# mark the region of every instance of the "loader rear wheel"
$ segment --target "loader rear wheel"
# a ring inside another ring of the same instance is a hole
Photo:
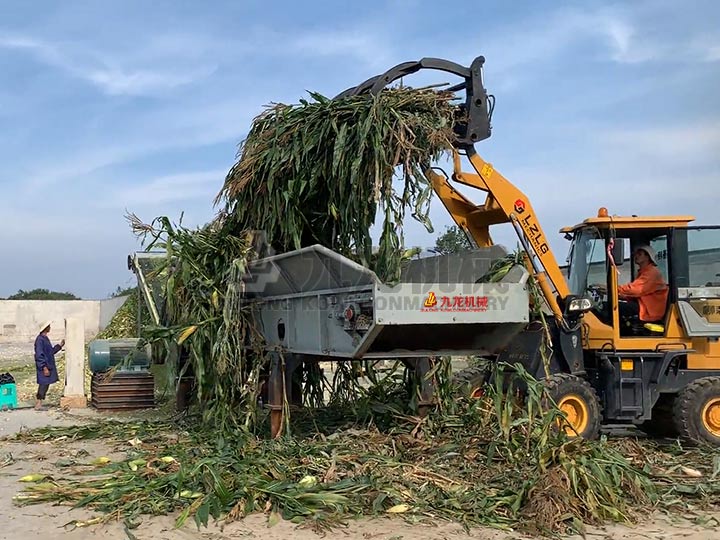
[[[675,402],[674,413],[674,421],[680,436],[685,439],[695,443],[702,443],[720,446],[720,377],[704,377],[689,384],[680,392]]]
[[[563,373],[552,375],[545,380],[547,392],[567,419],[564,427],[566,435],[572,438],[579,437],[586,439],[596,439],[599,435],[601,420],[599,399],[591,385],[585,380],[573,375]]]

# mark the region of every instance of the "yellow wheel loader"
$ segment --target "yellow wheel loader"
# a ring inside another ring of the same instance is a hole
[[[565,271],[559,265],[529,198],[475,151],[475,144],[490,136],[494,98],[486,93],[482,76],[484,57],[477,57],[468,68],[442,59],[427,58],[399,65],[344,92],[337,97],[377,92],[400,78],[428,68],[461,77],[462,81],[451,89],[464,94],[464,101],[458,108],[452,177],[443,176],[431,168],[425,171],[442,203],[476,249],[493,246],[490,226],[511,223],[527,255],[527,264],[542,292],[549,316],[549,331],[538,321],[532,321],[494,360],[522,364],[534,376],[545,381],[550,394],[569,420],[571,433],[587,438],[596,438],[603,424],[635,425],[651,433],[679,436],[692,441],[720,445],[720,226],[695,226],[691,216],[615,216],[602,207],[597,215],[560,231],[570,242],[569,263]],[[617,293],[622,284],[637,279],[637,270],[630,257],[638,246],[649,247],[666,286],[664,306],[650,321],[628,307],[633,303]],[[484,192],[485,201],[477,205],[453,187],[453,182]],[[541,356],[541,343],[548,332],[552,354],[547,363]],[[465,378],[470,391],[478,393],[482,372]],[[469,162],[471,172],[462,171],[461,158]]]

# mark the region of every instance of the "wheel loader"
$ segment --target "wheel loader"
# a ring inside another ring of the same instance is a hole
[[[529,198],[475,151],[475,144],[490,137],[495,97],[488,95],[483,82],[484,56],[477,57],[469,67],[433,57],[401,64],[337,96],[377,93],[392,82],[422,70],[435,70],[461,77],[462,81],[451,89],[465,94],[458,110],[452,176],[437,173],[433,167],[425,172],[454,222],[465,232],[474,249],[493,247],[490,226],[511,223],[525,252],[527,265],[541,290],[549,321],[549,333],[541,322],[532,321],[490,360],[522,364],[532,375],[546,382],[550,394],[568,419],[568,434],[591,439],[597,437],[603,424],[633,425],[652,434],[678,436],[691,441],[720,445],[720,226],[696,226],[692,216],[616,216],[603,207],[592,217],[560,231],[570,242],[567,269],[561,268]],[[649,246],[656,254],[656,263],[667,286],[664,313],[652,320],[641,320],[618,294],[618,286],[636,277],[637,269],[630,258],[637,246]],[[471,394],[479,392],[485,376],[479,369],[460,374]],[[453,182],[484,192],[485,201],[477,205],[453,187]],[[541,346],[548,332],[551,358],[542,359]],[[471,165],[471,172],[462,171],[462,158]]]
[[[459,93],[451,176],[431,165],[424,173],[455,223],[465,232],[473,249],[454,258],[436,257],[410,261],[399,286],[389,291],[374,273],[324,246],[310,246],[250,262],[242,287],[257,313],[258,326],[272,360],[263,397],[271,412],[271,436],[279,436],[287,390],[289,404],[303,402],[292,381],[295,370],[312,362],[398,358],[422,381],[417,410],[427,411],[433,403],[433,390],[427,380],[433,356],[481,355],[491,362],[518,364],[547,385],[549,393],[568,419],[568,435],[595,439],[604,424],[636,426],[652,434],[680,436],[691,441],[720,445],[720,226],[694,226],[692,216],[642,217],[613,215],[604,207],[596,215],[560,231],[570,242],[567,268],[561,268],[529,198],[475,151],[476,144],[490,137],[495,98],[487,93],[483,80],[484,57],[478,56],[469,67],[434,57],[403,63],[337,95],[335,99],[361,94],[375,95],[399,79],[427,69],[458,77],[460,82],[444,89]],[[651,250],[666,287],[664,309],[651,320],[642,320],[618,293],[618,286],[636,278],[637,270],[629,258],[639,245]],[[466,284],[479,282],[492,259],[507,253],[492,241],[491,226],[511,223],[524,251],[524,264],[516,266],[499,285],[481,283],[470,296],[457,295]],[[529,317],[527,280],[530,275],[541,291],[540,302],[547,315],[544,322]],[[488,375],[481,369],[469,369],[456,376],[471,395],[480,393]],[[478,205],[455,188],[456,183],[484,193],[484,201]],[[442,302],[450,297],[475,308],[443,311]],[[454,291],[438,299],[432,287]],[[463,171],[463,160],[470,165],[470,171]]]

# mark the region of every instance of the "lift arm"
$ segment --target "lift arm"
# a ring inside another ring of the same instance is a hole
[[[446,178],[431,171],[429,175],[435,191],[458,226],[467,231],[479,247],[486,247],[492,245],[489,229],[491,225],[506,223],[512,224],[521,243],[527,254],[536,279],[550,308],[558,319],[562,319],[562,312],[557,301],[557,295],[564,299],[569,293],[569,288],[534,210],[527,196],[470,148],[466,154],[476,173],[462,172],[460,164],[460,154],[455,150],[453,180],[488,193],[484,204],[478,205],[471,202],[453,188]]]

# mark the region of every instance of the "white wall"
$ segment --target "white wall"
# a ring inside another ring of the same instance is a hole
[[[39,326],[47,321],[51,321],[51,331],[49,336],[53,343],[64,338],[65,319],[70,317],[80,319],[84,322],[86,340],[90,340],[100,331],[105,328],[114,314],[128,297],[122,297],[102,301],[80,300],[0,300],[0,343],[17,343],[32,342],[40,331]]]

